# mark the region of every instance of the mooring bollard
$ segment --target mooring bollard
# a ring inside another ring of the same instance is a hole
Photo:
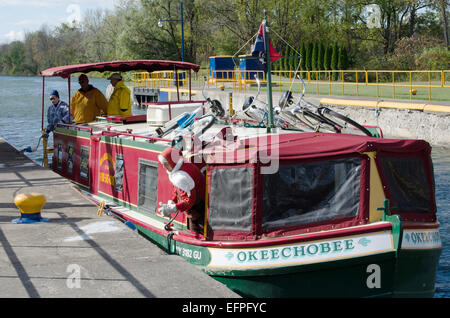
[[[14,200],[15,205],[19,208],[20,212],[20,218],[12,220],[13,223],[28,223],[47,222],[51,219],[41,217],[41,210],[46,201],[46,199],[44,195],[36,193],[30,193],[28,194],[20,194],[15,197]]]

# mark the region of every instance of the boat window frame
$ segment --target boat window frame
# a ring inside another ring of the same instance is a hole
[[[85,181],[89,181],[90,173],[90,167],[89,163],[90,157],[90,147],[85,145],[80,145],[80,167],[79,171],[80,179]],[[83,168],[82,164],[83,160],[83,150],[87,151],[87,165],[86,169],[87,173],[86,177],[83,176]]]
[[[208,181],[207,188],[207,194],[208,200],[206,210],[206,217],[208,228],[207,238],[212,240],[219,239],[233,240],[248,239],[256,238],[256,226],[255,219],[257,202],[258,200],[256,192],[258,187],[257,183],[259,178],[259,171],[258,166],[254,163],[245,163],[247,164],[224,165],[207,165],[207,177]],[[210,211],[211,197],[212,171],[218,169],[235,169],[238,168],[248,168],[252,170],[252,200],[250,210],[250,231],[234,230],[212,230],[209,222],[211,217]]]
[[[137,183],[138,187],[137,188],[137,199],[136,203],[138,211],[140,211],[144,213],[148,213],[153,216],[157,215],[158,194],[159,166],[158,162],[142,158],[138,158],[138,171],[137,176],[138,174]],[[156,190],[154,191],[155,199],[155,205],[154,210],[147,208],[140,204],[141,174],[141,164],[142,164],[153,167],[156,171]]]
[[[64,144],[62,140],[58,140],[56,148],[56,169],[62,172],[63,170],[63,162],[64,148]]]
[[[69,142],[67,145],[67,161],[66,170],[67,174],[72,175],[74,174],[74,162],[75,150],[75,146],[73,142]],[[72,149],[72,153],[70,153],[70,149]],[[70,162],[73,165],[71,166],[70,167]]]
[[[436,214],[435,183],[431,154],[428,154],[422,151],[422,152],[403,153],[381,152],[377,153],[375,160],[382,184],[384,193],[386,197],[390,202],[390,206],[393,207],[391,214],[397,214],[401,216],[403,220],[407,221],[436,222]],[[420,213],[396,211],[395,206],[395,202],[389,189],[388,181],[381,161],[382,157],[407,158],[419,158],[423,160],[426,180],[429,188],[430,204],[430,211],[426,213]]]
[[[114,191],[117,192],[123,193],[124,177],[125,164],[124,159],[124,155],[121,153],[116,152],[115,154],[115,158],[114,177]],[[119,190],[117,187],[117,180],[118,166],[117,164],[120,159],[122,162],[121,172],[122,171],[120,186],[121,184],[121,188]]]

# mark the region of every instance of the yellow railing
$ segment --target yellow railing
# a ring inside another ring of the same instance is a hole
[[[136,72],[131,74],[131,79],[133,83],[133,87],[144,88],[168,88],[175,87],[175,81],[176,73],[172,71],[159,71],[150,73],[146,72]],[[178,72],[178,78],[179,82],[181,82],[183,86],[188,85],[188,81],[185,70]]]
[[[389,70],[331,70],[327,71],[299,71],[306,84],[306,93],[320,95],[365,96],[369,97],[401,99],[410,98],[423,99],[450,100],[450,70],[434,71],[435,70],[413,71]],[[192,73],[192,86],[202,87],[206,77],[208,88],[213,86],[217,88],[226,86],[239,91],[250,89],[255,83],[254,75],[260,79],[261,83],[266,83],[265,71],[255,70],[221,70],[213,71],[203,68],[197,73]],[[132,74],[133,87],[162,88],[175,87],[175,74],[172,70],[162,72],[154,72],[150,74],[146,72]],[[288,89],[296,92],[303,91],[303,83],[295,77],[295,71],[272,70],[272,82],[273,90],[283,91]],[[180,80],[183,86],[188,85],[186,74],[181,74],[185,72],[178,72]]]

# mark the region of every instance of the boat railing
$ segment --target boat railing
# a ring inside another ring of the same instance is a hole
[[[74,124],[69,124],[59,123],[58,122],[57,127],[65,127],[69,129],[76,130],[78,131],[85,130],[92,134],[93,132],[93,128],[84,126],[82,126]]]
[[[131,130],[123,131],[114,131],[108,130],[104,131],[105,130],[101,131],[101,136],[117,137],[122,136],[131,137],[134,142],[137,138],[145,139],[152,143],[156,142],[157,141],[161,141],[170,143],[173,141],[170,139],[162,138],[150,136],[141,135],[133,134]]]

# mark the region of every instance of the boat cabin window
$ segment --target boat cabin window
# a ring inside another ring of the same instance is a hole
[[[116,154],[115,165],[114,187],[116,191],[121,192],[122,192],[123,186],[124,161],[123,156],[124,155],[119,154]]]
[[[395,157],[379,156],[379,157],[390,194],[392,198],[392,206],[395,206],[399,212],[424,213],[430,212],[431,206],[431,199],[430,186],[427,180],[425,166],[423,159],[418,157]]]
[[[80,163],[80,177],[87,180],[89,179],[89,147],[85,146],[81,146]]]
[[[73,172],[73,160],[74,148],[73,144],[69,143],[68,146],[68,153],[67,168],[67,172],[68,174],[72,174]]]
[[[263,206],[262,226],[264,230],[320,222],[343,217],[354,217],[359,214],[360,202],[360,188],[361,158],[344,158],[332,160],[284,165],[280,165],[278,172],[274,174],[264,175]]]
[[[216,169],[212,170],[211,178],[210,182],[211,186],[209,197],[209,223],[213,231],[241,231],[250,232],[252,223],[253,182],[253,178],[254,172],[253,167],[242,167],[244,168],[220,169]]]
[[[156,162],[146,161],[148,160],[139,159],[139,179],[138,202],[138,207],[144,210],[149,212],[156,213],[157,193],[157,188],[158,166]]]
[[[58,142],[57,147],[57,169],[62,169],[62,165],[63,151],[63,146],[61,142]]]

